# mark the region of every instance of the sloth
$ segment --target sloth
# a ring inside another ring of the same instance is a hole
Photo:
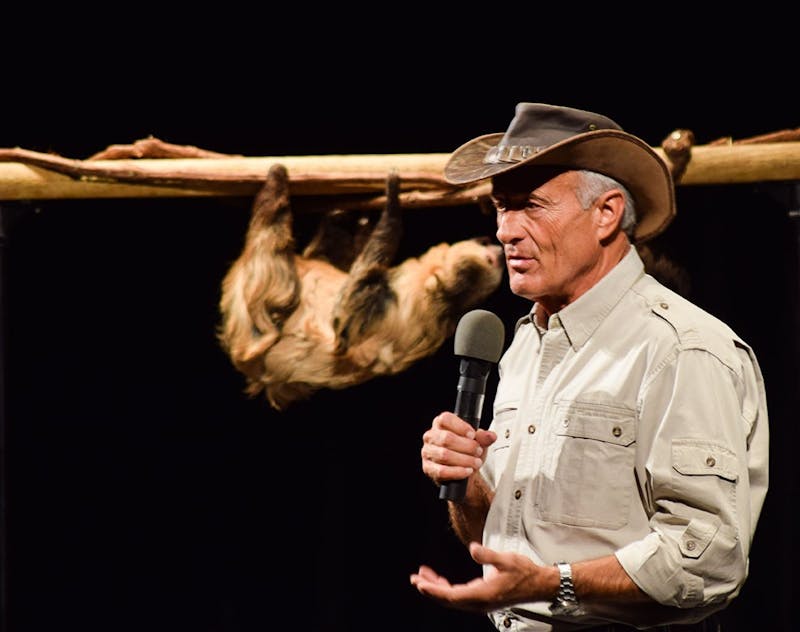
[[[270,166],[265,182],[255,197],[242,251],[224,275],[219,306],[221,318],[216,337],[246,382],[245,391],[250,396],[264,395],[272,407],[281,412],[299,400],[309,399],[319,389],[345,389],[379,376],[396,374],[435,352],[453,334],[460,317],[486,300],[499,286],[505,270],[502,248],[486,237],[436,244],[420,255],[395,264],[402,227],[398,174],[393,170],[387,175],[385,204],[374,226],[347,233],[346,213],[333,211],[325,216],[302,252],[297,252],[287,169],[279,163]]]

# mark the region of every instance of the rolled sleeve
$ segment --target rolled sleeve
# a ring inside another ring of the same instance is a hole
[[[640,439],[646,446],[647,459],[640,464],[650,518],[651,534],[616,551],[617,558],[635,583],[659,603],[685,609],[725,602],[738,594],[747,576],[749,549],[766,486],[766,462],[761,435],[766,432],[766,410],[763,397],[754,408],[751,395],[764,392],[759,380],[760,373],[751,355],[740,353],[732,341],[727,345],[687,345],[676,354],[673,362],[665,364],[647,386],[643,401]],[[755,454],[749,451],[750,444],[758,447]],[[760,489],[751,489],[751,478]]]

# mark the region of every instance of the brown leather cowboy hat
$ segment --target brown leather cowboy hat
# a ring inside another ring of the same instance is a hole
[[[516,106],[515,115],[506,132],[484,135],[471,140],[454,151],[444,169],[445,178],[452,184],[464,184],[479,181],[525,165],[553,166],[596,171],[613,178],[625,185],[634,197],[637,215],[635,242],[640,243],[655,236],[666,228],[676,214],[673,179],[667,165],[653,149],[639,138],[624,131],[617,123],[602,115],[567,107],[536,103],[520,103]]]

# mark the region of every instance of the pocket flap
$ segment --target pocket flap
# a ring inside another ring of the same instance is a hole
[[[560,435],[597,440],[622,446],[628,446],[636,441],[636,418],[633,410],[619,406],[612,406],[593,403],[573,401],[559,405],[560,426],[556,432]]]
[[[733,452],[719,444],[708,441],[689,439],[675,439],[672,446],[672,456],[673,468],[680,473],[687,476],[712,475],[734,482],[738,480],[737,460]]]

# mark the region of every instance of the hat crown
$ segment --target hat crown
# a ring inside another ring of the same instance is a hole
[[[576,135],[603,129],[623,130],[619,125],[609,118],[599,114],[568,107],[537,103],[519,103],[515,110],[515,115],[498,146],[526,146],[531,148],[530,152],[535,153]]]

